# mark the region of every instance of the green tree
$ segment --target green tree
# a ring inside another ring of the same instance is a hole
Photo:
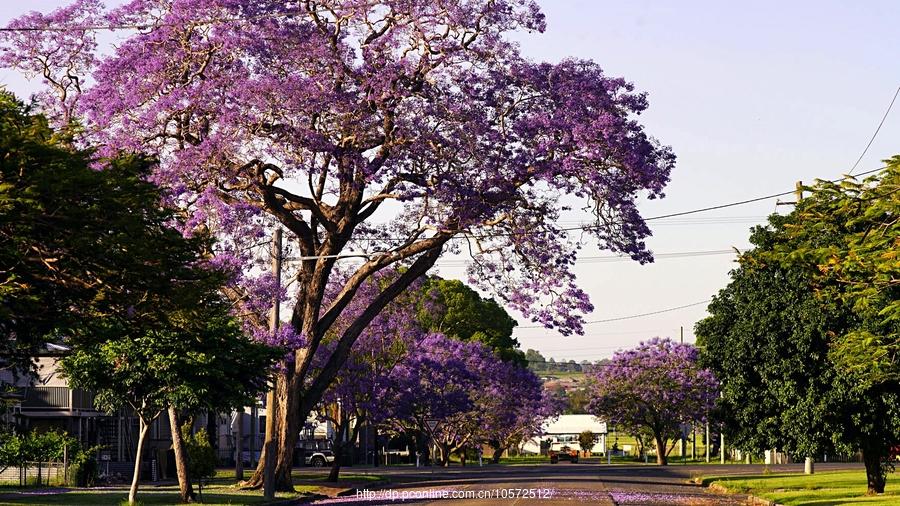
[[[824,301],[838,299],[846,303],[861,319],[842,331],[839,339],[832,343],[836,360],[855,371],[861,379],[873,383],[900,381],[900,219],[900,154],[886,161],[885,169],[863,180],[848,177],[839,182],[817,181],[815,185],[803,188],[811,193],[796,206],[797,219],[785,231],[786,240],[777,243],[770,256],[773,260],[807,272],[819,298]]]
[[[591,393],[588,387],[583,387],[579,388],[574,388],[565,392],[567,399],[565,414],[588,414],[587,407],[591,399]]]
[[[214,477],[216,473],[217,458],[215,452],[209,441],[210,438],[205,429],[200,429],[192,435],[189,427],[182,427],[181,432],[188,458],[188,473],[190,480],[197,482],[200,495],[200,500],[202,503],[202,496],[203,480]]]
[[[538,372],[546,370],[546,359],[537,350],[529,349],[525,351],[525,360],[530,368],[535,371]]]
[[[264,387],[268,368],[277,352],[247,339],[229,315],[231,306],[218,292],[229,273],[205,267],[202,261],[214,247],[202,230],[187,239],[173,225],[177,217],[161,204],[160,190],[146,180],[153,161],[126,156],[96,161],[90,151],[76,151],[67,143],[58,141],[42,117],[33,115],[9,94],[0,94],[0,334],[13,338],[0,340],[7,368],[28,372],[33,354],[48,340],[62,340],[73,348],[61,364],[73,387],[95,391],[98,404],[111,411],[127,404],[140,417],[139,462],[149,424],[164,409],[192,410],[243,406]],[[141,466],[137,464],[129,499],[134,503]],[[180,479],[185,466],[183,456],[177,460]],[[181,479],[184,500],[192,494]],[[172,430],[176,448],[179,431]]]
[[[867,319],[839,298],[822,299],[811,285],[811,271],[799,265],[771,261],[772,253],[792,246],[794,229],[806,220],[799,210],[788,216],[772,215],[768,226],[754,228],[750,239],[755,248],[741,256],[739,267],[731,271],[731,282],[713,300],[708,309],[712,315],[698,323],[696,329],[703,365],[713,370],[721,384],[720,415],[726,433],[736,445],[751,451],[780,448],[797,458],[862,450],[865,460],[870,492],[883,492],[887,468],[885,459],[889,446],[899,440],[900,412],[896,387],[868,384],[835,361],[829,350],[837,341]],[[842,240],[824,231],[819,239],[823,242]]]
[[[110,304],[125,293],[141,287],[141,251],[132,239],[133,232],[164,217],[155,212],[156,202],[147,210],[136,205],[148,203],[147,194],[157,195],[150,185],[142,180],[148,164],[128,157],[109,161],[109,170],[97,171],[90,168],[90,153],[73,151],[58,141],[42,116],[33,114],[11,94],[0,90],[0,336],[0,351],[5,367],[19,374],[32,371],[32,358],[44,344],[70,332],[72,328],[104,315]],[[129,264],[135,269],[122,269]]]
[[[246,338],[227,313],[228,305],[214,292],[208,292],[205,297],[187,297],[184,301],[170,300],[165,305],[167,319],[159,321],[110,321],[105,333],[75,347],[72,353],[63,359],[63,369],[74,387],[92,390],[96,395],[97,404],[110,412],[128,405],[141,420],[136,461],[140,464],[143,454],[143,446],[151,423],[163,410],[170,409],[170,423],[177,418],[176,409],[194,409],[201,406],[243,406],[251,402],[254,396],[265,389],[267,371],[274,358],[271,350]],[[187,478],[184,455],[176,459],[183,500],[190,500],[192,493]],[[134,502],[140,475],[140,465],[136,465],[129,501]],[[180,425],[176,422],[173,426],[174,440]],[[176,438],[172,444],[180,445]]]
[[[6,367],[22,372],[30,371],[32,355],[47,341],[62,341],[73,349],[61,364],[73,387],[95,391],[98,404],[110,410],[129,405],[141,420],[140,456],[149,422],[169,406],[186,409],[241,405],[265,386],[265,376],[275,352],[244,337],[229,314],[231,306],[218,292],[228,274],[201,265],[212,246],[201,230],[188,239],[172,226],[177,216],[161,205],[160,191],[146,180],[153,162],[130,157],[93,161],[90,151],[77,151],[57,142],[42,117],[33,115],[10,95],[0,93],[0,322],[0,346]],[[137,465],[130,498],[133,503],[140,469]],[[94,170],[91,163],[99,162],[104,170]]]
[[[580,449],[584,452],[591,451],[596,441],[596,437],[594,433],[589,430],[585,430],[580,433],[578,438]]]
[[[493,350],[505,361],[514,361],[525,367],[526,363],[525,357],[519,349],[519,342],[511,335],[517,323],[496,300],[483,298],[474,290],[458,280],[448,280],[435,276],[430,276],[423,285],[423,296],[419,304],[418,317],[423,327],[433,332],[438,332],[465,341],[479,341]]]

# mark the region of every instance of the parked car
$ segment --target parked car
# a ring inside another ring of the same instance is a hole
[[[551,447],[550,451],[548,453],[552,464],[558,463],[561,460],[567,460],[573,463],[578,463],[579,457],[579,453],[577,449],[574,449],[566,445],[561,445],[558,443],[554,443]]]
[[[324,467],[334,462],[335,458],[330,440],[300,440],[295,448],[294,455],[294,461],[295,465],[299,465],[300,463],[314,467]]]

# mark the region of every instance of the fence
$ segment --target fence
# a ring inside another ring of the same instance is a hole
[[[8,467],[0,471],[0,483],[24,485],[39,484],[48,485],[65,483],[66,473],[65,468],[62,462],[53,462],[47,463],[29,462],[25,467]]]

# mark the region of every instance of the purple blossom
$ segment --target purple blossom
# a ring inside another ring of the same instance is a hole
[[[274,0],[134,0],[105,13],[99,0],[79,0],[48,15],[32,13],[11,22],[10,27],[37,26],[72,27],[60,32],[6,32],[0,64],[44,76],[52,94],[41,101],[58,121],[83,123],[83,142],[101,146],[100,156],[126,150],[154,156],[160,161],[152,177],[189,216],[185,232],[207,226],[225,246],[219,251],[251,270],[257,257],[246,252],[247,243],[267,235],[277,219],[295,233],[310,225],[308,198],[318,203],[314,235],[329,236],[328,213],[346,210],[354,228],[334,252],[335,242],[323,241],[306,254],[336,253],[346,246],[376,251],[398,251],[405,237],[427,237],[426,231],[478,237],[470,272],[472,280],[533,320],[566,333],[582,332],[582,315],[594,309],[571,271],[578,250],[587,243],[627,254],[641,263],[652,259],[643,242],[650,232],[634,205],[639,196],[661,197],[674,163],[673,153],[646,134],[635,118],[647,108],[647,98],[624,79],[606,76],[594,62],[572,59],[556,64],[530,62],[504,34],[517,29],[543,31],[546,19],[531,0],[425,2],[333,0],[328,11]],[[557,223],[565,196],[581,199],[594,214],[589,231],[576,237],[565,233]],[[94,32],[83,27],[104,23],[148,26],[126,37],[111,55],[97,55]],[[394,220],[355,220],[354,216],[392,200],[405,208]],[[359,206],[337,205],[354,188],[361,191]],[[264,278],[253,275],[233,278],[238,288]],[[286,300],[301,303],[307,291],[300,285]]]
[[[698,364],[698,350],[694,346],[656,337],[641,343],[634,349],[617,352],[609,363],[597,367],[593,375],[593,397],[587,409],[596,416],[635,434],[641,431],[648,431],[656,441],[658,463],[666,464],[667,447],[667,441],[680,437],[682,424],[705,421],[718,396],[718,383],[710,370],[701,368]]]

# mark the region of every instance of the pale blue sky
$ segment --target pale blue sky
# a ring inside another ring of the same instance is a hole
[[[836,176],[849,168],[864,148],[900,82],[900,30],[900,5],[895,1],[819,1],[777,2],[665,1],[541,0],[549,22],[546,34],[520,36],[523,52],[534,59],[555,61],[568,57],[594,59],[611,75],[624,76],[650,95],[651,107],[642,120],[653,135],[674,148],[679,160],[665,199],[642,205],[645,217],[696,208],[793,189],[794,181]],[[588,320],[648,312],[707,299],[727,283],[727,273],[732,264],[730,256],[660,259],[655,265],[641,266],[626,262],[582,263],[576,268],[581,283],[589,292],[597,309]],[[533,347],[554,358],[595,359],[654,335],[678,336],[678,327],[685,326],[685,341],[693,341],[693,325],[705,312],[701,306],[644,318],[587,326],[585,337],[561,337],[540,329],[516,329],[523,348]],[[658,253],[723,249],[747,246],[748,217],[762,217],[776,209],[774,200],[675,220],[653,222],[652,249]],[[898,103],[857,171],[878,167],[880,160],[900,151],[900,107]],[[47,10],[67,2],[57,0],[0,3],[0,24],[30,9]],[[35,89],[7,70],[0,70],[0,81],[21,95]],[[439,269],[445,277],[460,276],[463,270],[450,260]],[[719,217],[742,217],[738,220],[715,220]]]

